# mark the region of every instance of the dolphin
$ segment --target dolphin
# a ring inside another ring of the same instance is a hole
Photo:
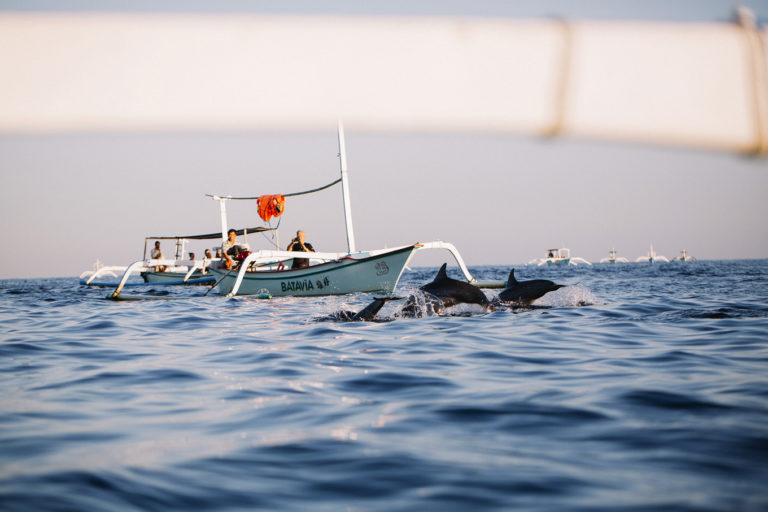
[[[498,300],[504,303],[513,303],[521,305],[529,305],[535,300],[550,292],[565,286],[566,285],[560,285],[548,280],[540,280],[518,281],[514,275],[514,268],[510,272],[506,287],[498,294]]]
[[[447,264],[444,262],[433,281],[421,287],[420,290],[431,294],[439,298],[443,303],[446,308],[460,303],[479,304],[485,309],[489,309],[491,305],[484,293],[477,287],[469,283],[453,279],[448,277],[446,271]]]
[[[409,296],[403,308],[397,313],[397,317],[418,317],[433,314],[441,315],[448,307],[462,303],[479,304],[485,309],[491,309],[492,305],[482,291],[474,285],[447,277],[446,269],[447,264],[443,264],[433,281],[419,288],[423,293],[423,297]],[[373,302],[357,313],[350,311],[341,311],[334,314],[333,319],[341,321],[373,321],[376,315],[387,301],[403,299],[399,297],[376,297]]]
[[[339,311],[333,315],[334,320],[345,321],[373,321],[381,308],[385,305],[387,301],[394,300],[401,300],[403,297],[374,297],[373,302],[357,313],[350,311]]]

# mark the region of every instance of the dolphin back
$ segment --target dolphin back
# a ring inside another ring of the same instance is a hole
[[[547,293],[554,291],[566,285],[560,285],[548,280],[539,280],[517,281],[514,276],[514,268],[510,273],[509,280],[504,290],[500,292],[498,298],[503,302],[514,303],[526,305],[541,297]]]
[[[433,284],[435,282],[446,280],[448,280],[452,279],[447,276],[447,263],[444,263],[439,269],[437,274],[433,280]]]
[[[449,307],[456,304],[463,303],[479,304],[484,307],[491,305],[484,293],[477,287],[469,283],[453,279],[447,276],[446,269],[447,265],[445,262],[440,268],[436,276],[432,282],[419,288],[436,296],[444,303],[445,307]]]
[[[509,275],[507,282],[506,287],[509,287],[513,285],[518,284],[518,282],[515,277],[514,272],[514,268],[512,268]]]

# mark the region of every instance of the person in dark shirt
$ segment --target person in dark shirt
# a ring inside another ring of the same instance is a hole
[[[305,241],[305,234],[302,230],[298,230],[295,239],[294,237],[286,250],[291,251],[314,252],[313,245]],[[299,269],[309,267],[309,258],[294,258],[293,260],[292,269]]]

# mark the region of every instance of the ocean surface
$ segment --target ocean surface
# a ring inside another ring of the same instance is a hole
[[[203,287],[138,287],[127,290],[156,300],[106,301],[107,289],[82,287],[75,278],[0,281],[0,509],[4,511],[367,511],[479,510],[590,511],[768,511],[768,259],[556,267],[516,266],[517,279],[546,279],[569,285],[540,299],[531,307],[482,312],[477,306],[458,306],[447,316],[397,318],[398,301],[387,303],[377,322],[334,322],[334,312],[360,309],[370,302],[371,294],[316,298],[226,298]],[[396,293],[405,296],[432,279],[438,268],[406,270]],[[471,267],[476,278],[505,280],[511,267]]]

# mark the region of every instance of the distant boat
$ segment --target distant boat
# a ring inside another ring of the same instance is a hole
[[[680,254],[680,255],[674,258],[673,257],[673,261],[684,261],[682,262],[689,261],[696,261],[696,257],[688,256],[686,251],[687,250],[683,249]]]
[[[600,263],[615,263],[619,262],[623,263],[627,263],[630,261],[626,258],[622,257],[617,257],[615,248],[612,248],[609,252],[609,257],[600,259]]]
[[[549,265],[578,265],[580,262],[591,266],[590,262],[582,258],[570,256],[570,249],[566,248],[547,249],[547,255],[545,258],[537,259],[533,259],[528,262],[528,264],[537,264],[538,266]]]
[[[651,244],[650,249],[647,255],[638,257],[635,262],[642,262],[655,263],[656,261],[669,262],[668,258],[664,256],[657,255],[654,249],[653,244]]]

